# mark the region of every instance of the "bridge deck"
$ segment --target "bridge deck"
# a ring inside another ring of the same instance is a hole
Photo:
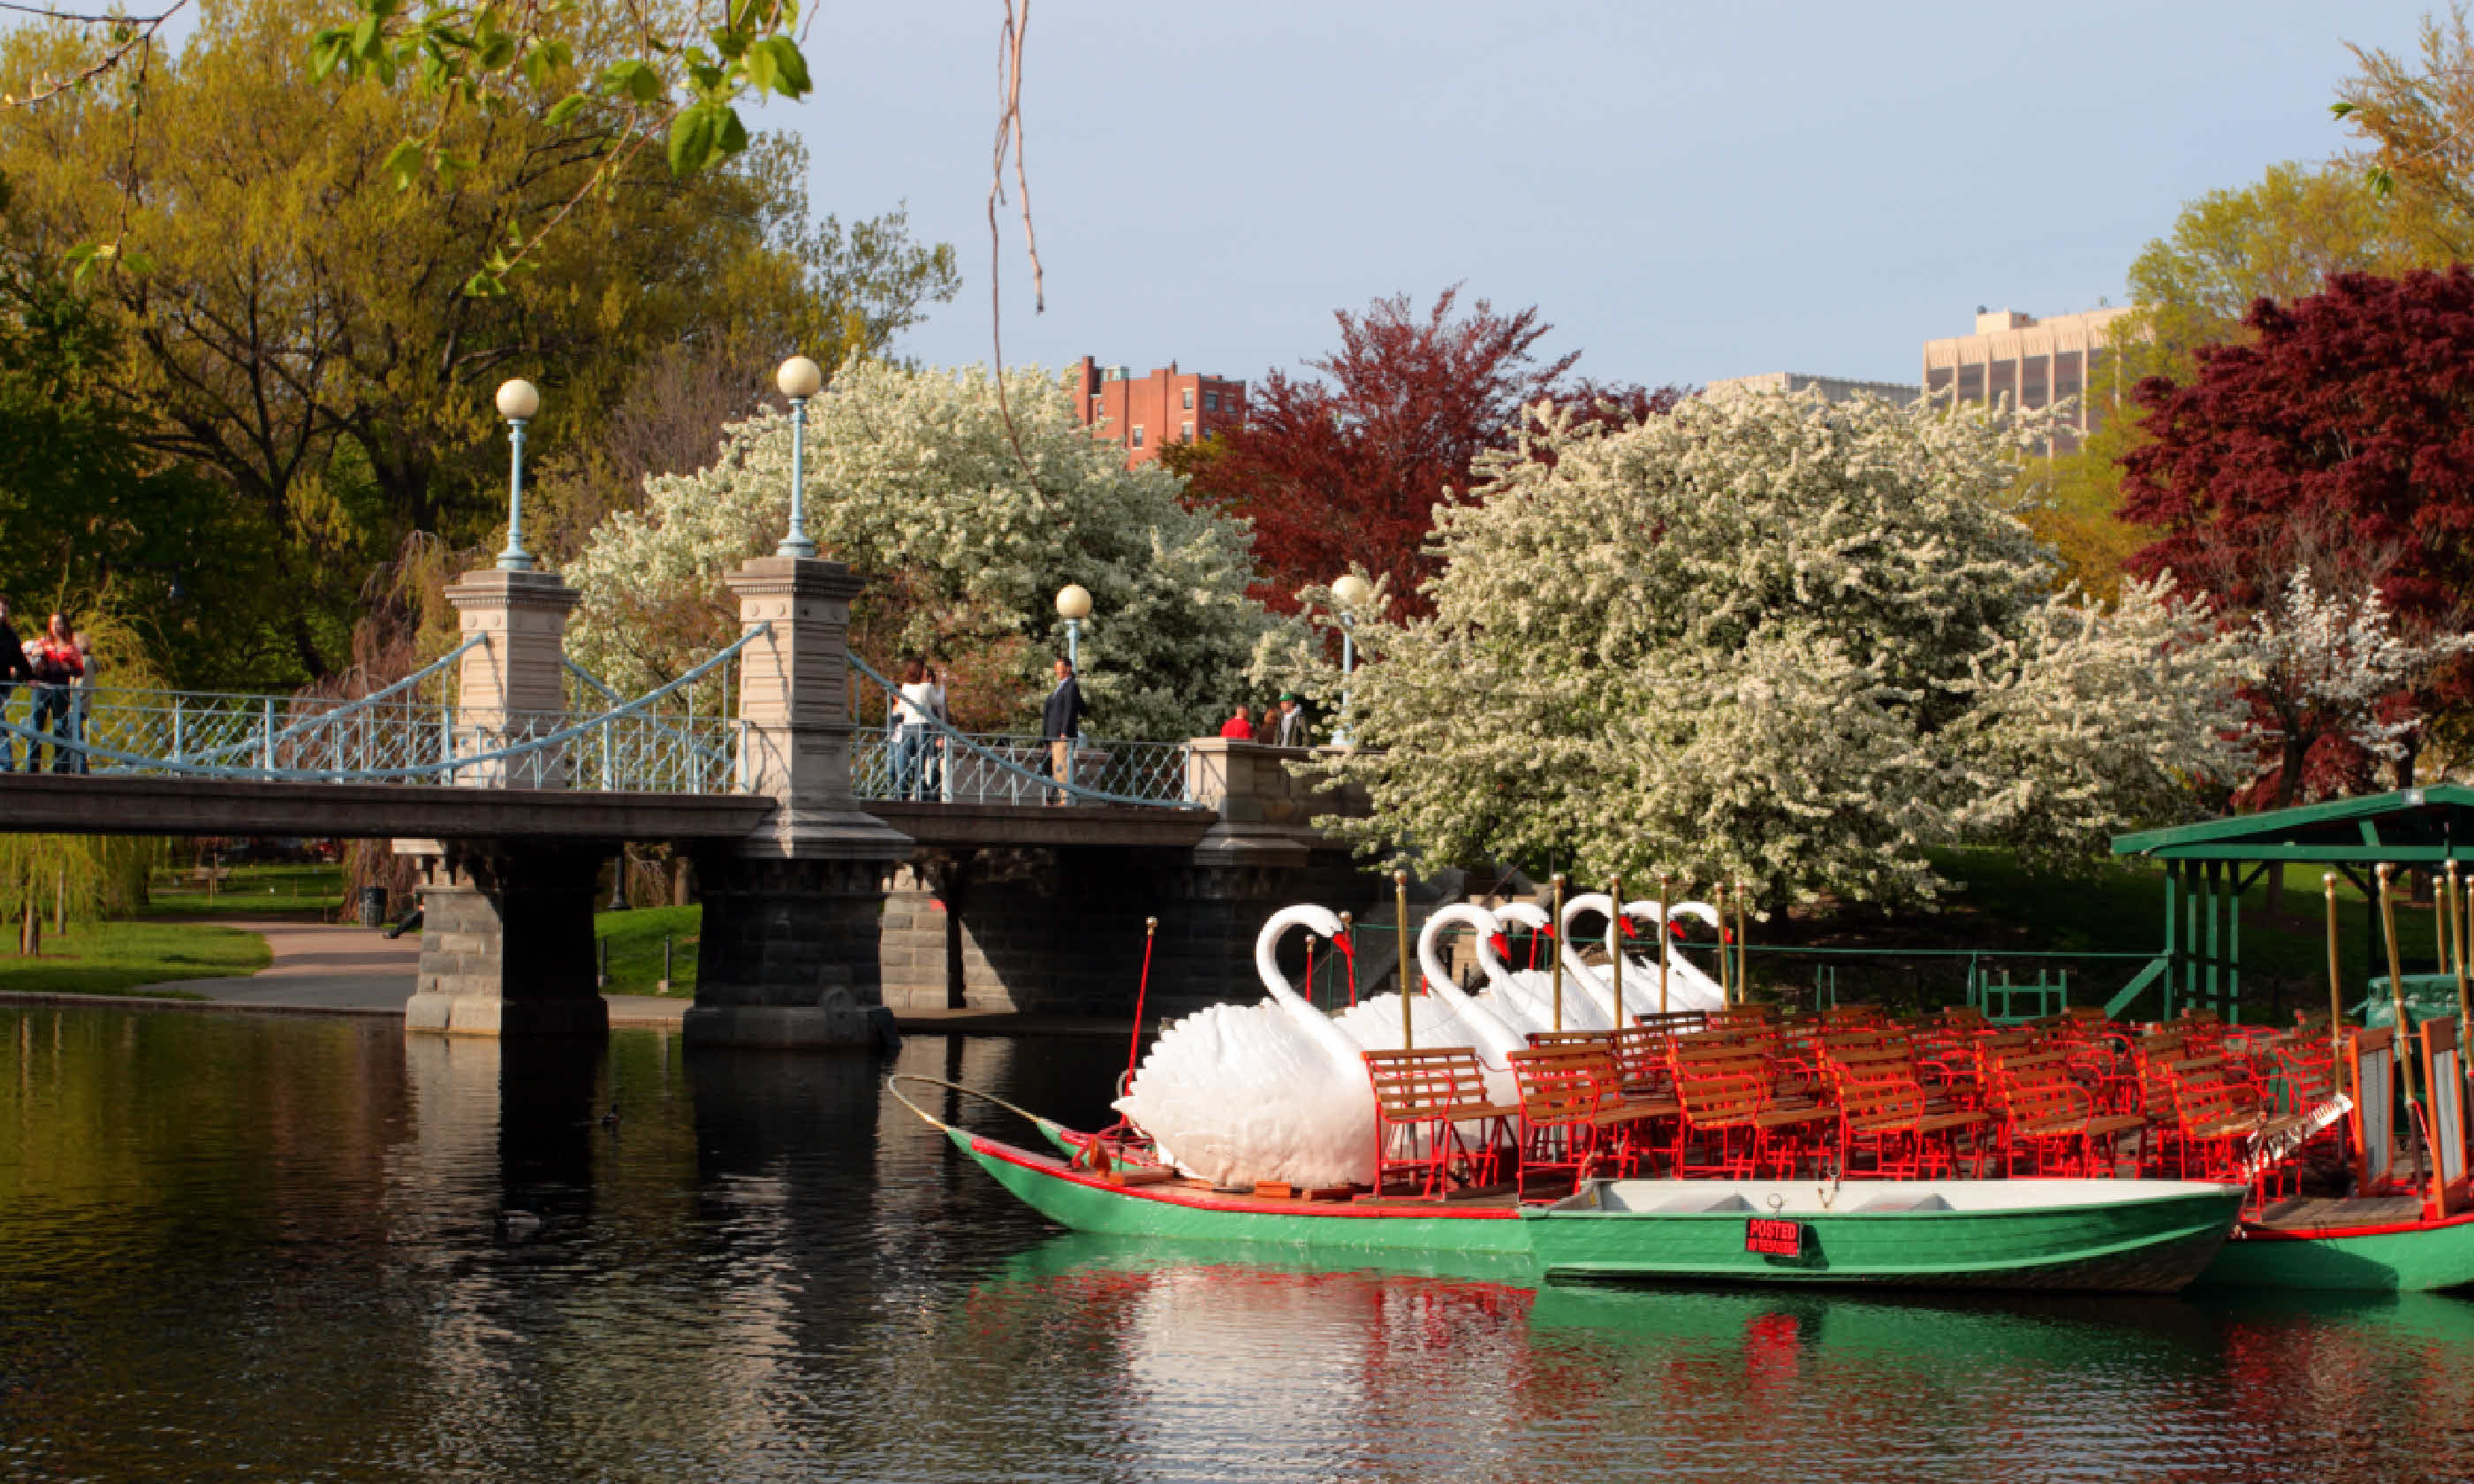
[[[206,780],[156,776],[0,773],[0,830],[18,832],[165,835],[460,838],[497,837],[659,841],[735,841],[758,827],[773,810],[772,800],[748,796],[507,789],[449,786]],[[1193,847],[1218,819],[1210,809],[1131,805],[1042,806],[869,801],[861,807],[923,846]]]
[[[728,840],[745,836],[771,814],[772,800],[747,796],[506,789],[451,786],[207,780],[157,776],[12,774],[0,774],[0,829],[16,832],[172,835],[472,838],[498,836],[612,840]]]
[[[1194,847],[1219,818],[1212,809],[1198,807],[1077,804],[1069,806],[953,803],[862,800],[860,807],[926,847],[1017,846]]]

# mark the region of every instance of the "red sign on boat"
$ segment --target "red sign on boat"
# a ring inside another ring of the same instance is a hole
[[[1778,1256],[1796,1257],[1802,1255],[1804,1225],[1800,1221],[1772,1218],[1749,1218],[1746,1223],[1744,1250],[1749,1253]]]

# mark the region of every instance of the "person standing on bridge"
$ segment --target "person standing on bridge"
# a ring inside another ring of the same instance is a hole
[[[1250,742],[1255,739],[1255,729],[1249,718],[1249,707],[1241,702],[1235,707],[1234,715],[1223,725],[1219,734],[1224,739]]]
[[[934,687],[929,680],[925,663],[916,657],[906,658],[898,672],[900,680],[895,756],[897,797],[906,800],[923,799],[923,770],[934,711]]]
[[[1310,746],[1307,718],[1302,706],[1302,698],[1298,692],[1290,691],[1280,696],[1273,744],[1283,748],[1304,748]]]
[[[1081,721],[1087,713],[1071,662],[1060,657],[1053,664],[1056,684],[1043,706],[1043,738],[1050,748],[1052,776],[1060,786],[1071,782],[1073,751],[1081,734]],[[1061,786],[1051,791],[1049,802],[1053,804],[1070,803],[1070,799]]]
[[[77,744],[74,772],[83,775],[89,772],[89,760],[85,746],[87,723],[102,663],[93,654],[89,634],[79,630],[72,637],[82,665],[80,675],[72,687],[71,736]]]
[[[84,658],[76,643],[64,613],[52,613],[46,634],[32,650],[36,700],[31,730],[40,733],[49,723],[53,741],[50,749],[53,773],[72,772],[71,746],[74,739],[73,688],[85,673]],[[29,771],[40,771],[39,743],[29,745]]]
[[[949,743],[946,731],[952,724],[948,694],[949,671],[941,658],[933,654],[925,660],[925,679],[929,688],[927,709],[936,726],[932,728],[926,741],[921,798],[931,800],[944,797]]]
[[[34,672],[24,649],[24,644],[10,622],[8,603],[0,598],[0,713],[4,713],[12,691],[17,684],[32,681]],[[17,749],[14,734],[0,733],[0,772],[14,772]]]

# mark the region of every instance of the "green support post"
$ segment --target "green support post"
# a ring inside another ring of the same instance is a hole
[[[2177,933],[2180,918],[2179,891],[2182,863],[2169,860],[2166,871],[2165,891],[2165,968],[2159,982],[2160,1019],[2171,1020],[2175,975],[2180,964],[2179,939]]]
[[[2210,860],[2205,863],[2203,874],[2204,947],[2205,956],[2203,1003],[2221,1014],[2222,1010],[2219,944],[2219,900],[2221,878],[2221,862]]]
[[[2242,901],[2242,883],[2240,864],[2236,863],[2230,870],[2233,890],[2227,903],[2227,977],[2228,1023],[2240,1024],[2242,1005],[2240,988],[2240,916]]]

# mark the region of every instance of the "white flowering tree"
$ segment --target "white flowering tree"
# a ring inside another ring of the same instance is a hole
[[[2273,600],[2232,634],[2248,666],[2253,711],[2244,736],[2255,754],[2251,782],[2268,790],[2274,807],[2302,802],[2314,749],[2324,739],[2341,740],[2374,758],[2393,760],[2405,754],[2404,741],[2424,723],[2407,700],[2411,689],[2431,666],[2474,647],[2474,637],[2448,634],[2418,643],[2400,634],[2375,586],[2365,584],[2353,593],[2323,593],[2308,565],[2299,565]]]
[[[1111,736],[1166,738],[1206,734],[1240,685],[1252,645],[1271,620],[1246,591],[1252,570],[1245,522],[1181,503],[1181,480],[1153,464],[1128,470],[1121,448],[1088,434],[1059,380],[1032,368],[1006,373],[1019,453],[999,412],[994,382],[979,367],[951,371],[862,362],[844,367],[810,409],[807,453],[807,524],[824,555],[850,563],[871,586],[854,609],[854,646],[881,668],[898,652],[940,652],[980,685],[981,724],[1018,723],[1034,714],[1049,658],[1065,648],[1053,595],[1074,582],[1095,597],[1080,647],[1095,730]],[[726,429],[715,463],[694,474],[649,479],[644,512],[616,515],[593,533],[569,577],[586,595],[570,641],[580,661],[623,688],[659,682],[738,634],[737,610],[721,580],[746,559],[772,551],[787,525],[790,423],[768,414]]]
[[[2229,659],[2199,613],[2176,612],[2164,586],[2136,589],[2113,611],[2054,594],[2056,562],[2004,505],[2019,443],[2039,434],[2035,419],[1772,395],[1695,402],[1620,431],[1580,427],[1540,410],[1523,448],[1492,462],[1476,503],[1438,511],[1445,570],[1431,586],[1432,620],[1359,623],[1369,656],[1352,689],[1362,751],[1335,767],[1371,795],[1374,818],[1347,827],[1367,849],[1411,848],[1432,858],[1552,859],[1585,878],[1741,880],[1767,898],[1927,899],[1943,889],[1925,848],[1963,838],[2006,838],[2036,849],[2083,850],[2107,833],[2191,806],[2188,785],[2223,768]]]

